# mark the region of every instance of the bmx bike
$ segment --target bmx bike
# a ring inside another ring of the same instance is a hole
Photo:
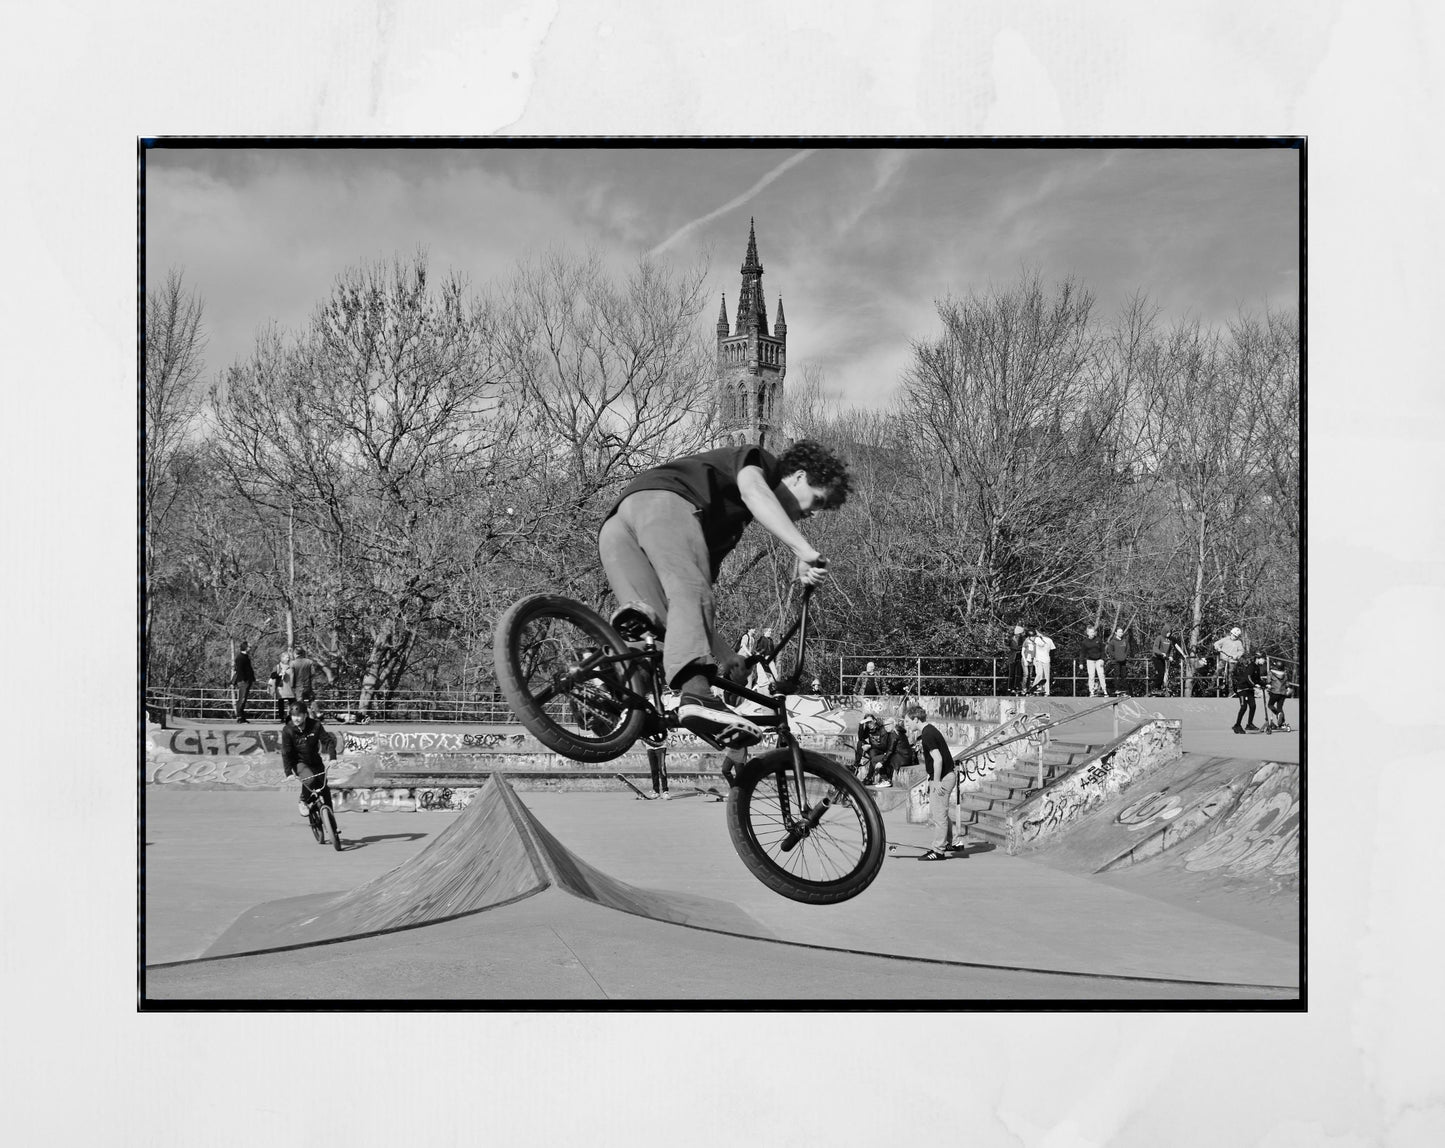
[[[303,778],[298,775],[301,785],[301,800],[307,805],[307,820],[317,842],[325,846],[329,838],[336,852],[343,849],[333,809],[322,799],[328,785],[324,773]]]
[[[640,737],[658,745],[672,730],[683,728],[663,700],[662,649],[666,631],[638,613],[619,618],[617,629],[589,607],[561,595],[537,594],[518,601],[499,618],[494,635],[494,661],[500,688],[523,725],[547,748],[581,762],[605,762],[624,754]],[[758,693],[712,671],[712,685],[754,704],[748,720],[776,735],[776,746],[738,767],[726,800],[726,819],[732,844],[751,873],[776,893],[803,903],[830,904],[856,897],[876,878],[884,859],[885,835],[877,804],[848,767],[824,755],[801,749],[790,726],[784,697],[801,675],[811,587],[806,587],[798,619],[776,644],[779,652],[798,635],[797,664],[788,682],[775,682],[773,694]],[[711,738],[688,731],[709,745],[725,748]],[[751,666],[765,659],[755,655],[747,662]]]

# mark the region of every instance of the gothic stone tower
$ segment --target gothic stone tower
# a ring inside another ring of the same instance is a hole
[[[741,268],[742,277],[735,330],[730,334],[724,295],[717,326],[717,391],[719,414],[716,436],[719,445],[753,443],[773,450],[783,446],[774,425],[774,414],[780,403],[786,367],[786,324],[780,297],[773,332],[770,336],[761,279],[764,270],[758,259],[754,227],[751,220],[745,259]]]

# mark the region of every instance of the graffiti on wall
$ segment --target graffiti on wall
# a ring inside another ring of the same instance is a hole
[[[1176,817],[1183,811],[1180,797],[1159,789],[1150,793],[1125,807],[1116,817],[1116,823],[1127,828],[1129,832],[1140,832],[1151,827],[1157,821],[1166,822]]]
[[[1250,786],[1233,812],[1225,818],[1210,839],[1184,855],[1185,868],[1197,872],[1225,869],[1233,873],[1255,873],[1266,869],[1279,875],[1293,875],[1299,872],[1298,838],[1300,815],[1297,772],[1290,766],[1267,762],[1251,779]]]
[[[191,754],[172,757],[155,756],[147,760],[144,773],[146,784],[202,784],[274,789],[300,785],[294,778],[287,778],[279,763],[269,760],[224,758]],[[356,764],[337,761],[328,765],[327,776],[332,783],[341,782],[356,772]]]
[[[241,756],[251,754],[280,753],[280,730],[261,730],[247,731],[209,727],[154,731],[150,735],[152,745],[175,754],[222,756]]]
[[[531,740],[526,733],[480,732],[474,733],[419,731],[402,731],[388,732],[371,730],[341,733],[341,752],[370,754],[380,752],[407,753],[483,751],[508,751],[526,746]]]
[[[1010,849],[1037,843],[1100,804],[1126,786],[1181,755],[1181,722],[1160,720],[1143,727],[1098,760],[1065,776],[1036,797],[1024,802],[1010,818]]]

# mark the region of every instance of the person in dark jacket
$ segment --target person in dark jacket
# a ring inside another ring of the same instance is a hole
[[[871,784],[881,763],[886,758],[889,746],[889,732],[875,714],[867,713],[860,721],[855,741],[855,771],[859,773],[865,784]]]
[[[1248,732],[1258,732],[1258,728],[1254,723],[1256,705],[1255,698],[1256,689],[1262,685],[1263,657],[1251,661],[1246,655],[1235,662],[1231,677],[1233,695],[1240,700],[1240,707],[1232,730],[1237,734],[1244,734]],[[1241,723],[1245,718],[1247,709],[1247,724],[1242,727]]]
[[[1109,663],[1109,677],[1114,683],[1116,696],[1122,696],[1126,693],[1127,679],[1126,675],[1129,646],[1124,629],[1117,628],[1114,635],[1105,645],[1105,655]]]
[[[1151,650],[1151,671],[1150,694],[1165,694],[1167,687],[1169,662],[1176,656],[1182,659],[1183,653],[1179,648],[1173,634],[1169,632],[1162,632],[1154,641]]]
[[[885,754],[878,771],[878,779],[873,783],[873,788],[887,788],[892,786],[892,780],[897,770],[906,768],[914,763],[914,753],[907,732],[904,718],[900,716],[889,731],[889,737]]]
[[[1017,623],[1009,640],[1009,658],[1008,681],[1006,692],[1010,695],[1018,695],[1023,692],[1024,678],[1022,647],[1026,634],[1025,627]]]
[[[327,808],[332,808],[332,799],[321,755],[324,749],[332,761],[336,760],[336,739],[324,727],[319,719],[310,716],[307,704],[299,699],[292,702],[290,710],[291,720],[281,730],[281,756],[285,777],[297,776],[302,786],[301,799],[298,803],[298,812],[305,818],[308,813],[307,794],[318,794]]]
[[[248,643],[241,641],[239,651],[234,657],[231,684],[236,690],[236,697],[234,717],[237,723],[247,723],[246,710],[250,690],[256,679],[255,673],[248,650]]]

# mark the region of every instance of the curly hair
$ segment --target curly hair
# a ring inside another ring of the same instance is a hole
[[[822,509],[835,509],[842,506],[853,488],[852,480],[845,463],[825,447],[815,441],[803,440],[789,446],[779,459],[781,472],[785,475],[801,470],[806,473],[810,484],[827,489],[828,493]]]

